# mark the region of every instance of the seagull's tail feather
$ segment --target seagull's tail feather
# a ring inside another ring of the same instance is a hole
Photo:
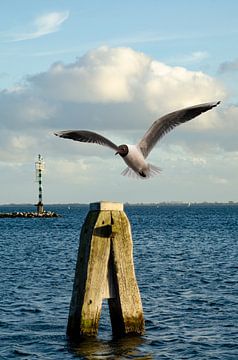
[[[145,176],[143,176],[136,172],[132,169],[129,167],[125,168],[122,172],[121,175],[126,176],[133,178],[145,180],[157,175],[161,173],[161,169],[160,168],[155,166],[151,164],[148,164],[148,168],[144,173]]]
[[[160,170],[162,169],[154,165],[150,164],[148,164],[149,166],[149,174],[148,172],[149,176],[147,177],[152,177],[160,174],[162,170]]]
[[[129,167],[126,167],[121,173],[121,175],[126,176],[133,178],[137,178],[138,179],[140,178],[139,174],[138,174],[133,170]]]

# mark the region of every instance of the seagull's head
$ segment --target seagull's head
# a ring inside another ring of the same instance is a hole
[[[115,155],[119,154],[121,157],[125,157],[128,153],[129,150],[127,145],[123,144],[123,145],[118,146],[118,150],[115,154]]]

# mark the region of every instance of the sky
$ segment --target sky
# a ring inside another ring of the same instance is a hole
[[[45,160],[45,169],[43,175],[43,203],[88,203],[102,200],[135,203],[145,203],[169,201],[198,202],[217,202],[238,201],[238,99],[238,20],[238,2],[234,0],[201,0],[196,2],[189,0],[123,0],[115,2],[107,0],[43,0],[39,1],[21,0],[11,0],[1,3],[0,24],[0,204],[19,203],[36,203],[38,198],[38,188],[35,178],[35,162],[40,153]],[[149,155],[148,161],[162,169],[161,175],[145,181],[121,176],[125,163],[109,149],[95,144],[84,144],[56,137],[53,132],[70,129],[85,129],[99,132],[117,144],[138,142],[152,123],[162,115],[184,107],[218,100],[222,101],[219,106],[166,134]]]

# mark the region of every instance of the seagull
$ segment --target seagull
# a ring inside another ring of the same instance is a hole
[[[149,154],[158,141],[167,133],[177,126],[188,121],[209,110],[217,106],[221,101],[217,102],[213,102],[201,104],[189,107],[172,112],[161,117],[155,121],[136,145],[123,144],[118,146],[105,137],[95,132],[84,130],[68,130],[56,132],[55,135],[62,138],[70,139],[81,142],[93,143],[102,145],[108,147],[116,152],[115,155],[119,154],[128,166],[121,174],[123,175],[146,179],[158,174],[162,171],[160,168],[147,162],[146,159]]]

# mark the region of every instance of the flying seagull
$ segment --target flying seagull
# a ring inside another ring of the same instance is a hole
[[[118,146],[108,139],[97,133],[86,130],[69,130],[56,132],[55,135],[64,138],[70,139],[81,142],[94,143],[106,146],[115,151],[119,154],[128,166],[121,174],[124,175],[147,179],[157,174],[161,171],[158,167],[146,162],[146,159],[149,154],[158,141],[167,133],[177,126],[190,120],[218,105],[220,101],[216,102],[212,102],[189,107],[164,115],[154,122],[141,139],[136,145],[123,144]]]

